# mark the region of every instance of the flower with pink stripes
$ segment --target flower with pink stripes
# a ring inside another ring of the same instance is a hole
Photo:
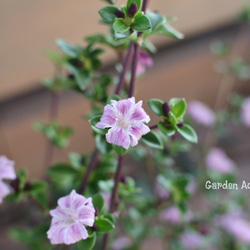
[[[4,184],[4,180],[12,180],[16,178],[16,174],[14,168],[14,161],[9,160],[6,156],[0,156],[0,203],[2,203],[3,198],[8,195],[11,191],[11,190],[10,186],[5,183]]]
[[[150,131],[149,127],[144,124],[150,122],[150,117],[146,113],[142,107],[142,100],[135,104],[135,98],[131,96],[131,98],[119,101],[111,100],[111,104],[106,105],[102,116],[100,121],[95,126],[102,129],[110,128],[106,135],[106,139],[108,143],[114,144],[122,147],[128,149],[130,145],[134,146],[138,144],[138,140],[140,139],[142,135],[146,134]]]
[[[75,243],[83,239],[88,239],[88,233],[85,226],[93,227],[95,216],[95,211],[94,207],[92,203],[92,198],[88,198],[88,199],[81,195],[77,194],[75,190],[72,190],[70,194],[58,200],[58,205],[55,209],[50,211],[50,215],[52,216],[52,220],[51,225],[47,233],[48,237],[52,244],[65,244],[67,245]]]

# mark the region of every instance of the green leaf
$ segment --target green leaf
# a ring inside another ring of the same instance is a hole
[[[97,232],[100,233],[106,233],[112,231],[115,227],[113,223],[109,219],[102,217],[96,217],[95,220],[95,222],[97,226]]]
[[[111,100],[120,101],[121,99],[118,95],[112,94],[111,94],[108,99],[107,102],[107,104],[111,104]]]
[[[146,14],[147,16],[150,20],[152,28],[152,32],[154,33],[162,24],[166,23],[166,18],[158,13],[149,11],[148,9]]]
[[[110,6],[106,6],[99,11],[100,16],[108,23],[112,23],[116,17],[115,12],[118,8],[116,6],[108,5]]]
[[[77,46],[75,46],[61,39],[57,39],[56,42],[56,43],[65,54],[72,57],[77,58],[81,51],[81,48]]]
[[[143,31],[147,30],[151,28],[151,24],[149,18],[145,15],[141,15],[143,16],[136,16],[134,21],[131,25],[134,30],[139,31]]]
[[[70,175],[78,173],[78,171],[70,165],[66,163],[59,163],[57,164],[56,164],[49,168],[47,172],[49,176],[66,175]]]
[[[122,19],[117,19],[113,24],[113,28],[115,32],[122,33],[127,31],[128,29],[129,31],[130,26],[124,23]]]
[[[127,5],[127,10],[129,8],[132,3],[136,3],[138,8],[138,12],[140,10],[142,2],[142,0],[128,0]]]
[[[157,50],[153,43],[152,44],[149,40],[145,40],[144,38],[142,45],[142,49],[149,51],[151,53],[156,53],[157,51]]]
[[[132,35],[130,31],[126,31],[122,33],[114,32],[114,35],[116,40],[123,39],[130,37]]]
[[[96,127],[95,125],[99,122],[100,122],[101,116],[99,115],[97,116],[96,116],[89,120],[90,123],[92,128],[96,133],[104,135],[108,132],[107,131],[106,129],[101,129]]]
[[[166,23],[162,25],[153,33],[158,34],[165,35],[179,39],[183,39],[184,37],[185,36],[170,25],[171,24]]]
[[[124,156],[127,152],[129,150],[124,148],[121,146],[117,146],[119,145],[112,144],[113,148],[116,152],[117,153],[122,156],[123,154]]]
[[[101,210],[102,212],[104,205],[104,201],[105,203],[103,196],[100,194],[96,194],[92,197],[92,201],[95,208],[96,206],[101,214]]]
[[[38,192],[33,191],[30,193],[33,198],[44,208],[47,208],[48,206],[48,197],[46,193],[44,192],[46,191],[38,191]]]
[[[176,99],[171,99],[170,102],[171,110],[177,119],[182,118],[186,111],[186,101],[184,99],[180,99],[174,98]]]
[[[176,130],[175,128],[170,125],[164,124],[164,122],[160,121],[157,125],[160,131],[164,134],[168,136],[171,136],[175,134]]]
[[[185,124],[181,127],[177,127],[177,131],[188,141],[192,143],[197,143],[198,141],[197,135],[195,131],[194,131],[192,127],[186,124]]]
[[[89,237],[87,239],[79,241],[78,243],[77,241],[77,246],[79,250],[89,250],[93,249],[94,245],[95,247],[96,239],[96,233],[91,234],[93,235],[89,235]]]
[[[148,101],[148,105],[151,110],[157,115],[160,116],[164,116],[163,109],[163,101],[162,101],[158,99],[151,99]]]
[[[98,135],[95,136],[95,140],[96,146],[98,150],[101,154],[105,155],[111,152],[112,150],[112,146],[111,144],[107,142],[105,135],[96,134]]]
[[[161,141],[156,135],[154,132],[151,131],[145,135],[142,136],[141,139],[147,146],[158,149],[163,149],[163,145]]]
[[[177,121],[175,116],[171,110],[168,114],[168,120],[172,125],[173,127],[177,129]]]

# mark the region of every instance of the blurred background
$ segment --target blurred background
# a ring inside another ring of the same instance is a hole
[[[32,124],[36,121],[47,121],[50,95],[40,84],[42,79],[53,74],[53,65],[46,57],[46,51],[57,48],[54,42],[55,38],[62,38],[72,43],[83,43],[83,36],[106,31],[106,27],[96,23],[99,19],[97,11],[106,4],[101,1],[73,0],[69,1],[63,0],[30,0],[14,1],[0,0],[0,28],[1,32],[0,45],[0,154],[15,160],[17,169],[24,168],[28,169],[30,178],[36,178],[44,174],[43,165],[46,140],[43,136],[32,129]],[[185,35],[185,39],[181,41],[169,38],[153,37],[159,52],[153,56],[154,66],[148,70],[147,76],[143,76],[138,80],[136,97],[145,101],[149,98],[158,98],[166,100],[172,97],[184,97],[188,100],[197,99],[203,101],[213,108],[215,95],[222,76],[214,71],[214,65],[217,59],[212,55],[209,49],[211,42],[218,39],[228,42],[241,52],[242,44],[249,44],[250,32],[246,32],[238,39],[240,27],[237,17],[249,0],[230,1],[226,0],[197,0],[181,1],[171,0],[167,1],[157,0],[151,0],[149,6],[151,10],[156,11],[168,16],[177,16],[178,20],[171,24]],[[69,148],[54,153],[53,162],[67,160],[67,152],[90,152],[94,146],[88,121],[81,118],[89,109],[88,102],[79,95],[71,92],[65,92],[61,97],[60,101],[59,120],[66,125],[72,125],[74,129],[74,134]],[[117,58],[110,50],[103,57],[104,61],[103,70],[110,70]],[[249,82],[235,85],[236,90],[246,94],[250,92]],[[249,61],[249,54],[244,53],[245,59]],[[244,149],[249,146],[246,141]]]

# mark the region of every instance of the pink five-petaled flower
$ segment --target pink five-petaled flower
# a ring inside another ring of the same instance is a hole
[[[210,127],[214,125],[215,121],[215,115],[214,113],[209,107],[202,103],[198,101],[191,101],[188,105],[188,113],[192,118],[194,120],[198,123],[205,126]]]
[[[9,160],[6,156],[0,156],[0,203],[2,203],[3,198],[8,195],[11,191],[11,188],[6,184],[5,184],[3,180],[12,180],[16,178],[16,176],[14,168],[14,161]]]
[[[249,113],[250,107],[250,97],[249,97],[245,99],[242,105],[241,110],[241,118],[243,122],[246,126],[250,127],[250,111]]]
[[[137,66],[136,73],[137,76],[141,75],[145,72],[146,68],[147,67],[151,67],[153,65],[153,61],[151,57],[150,56],[147,51],[143,50],[141,50],[139,54],[138,62]]]
[[[100,121],[95,126],[102,129],[106,128],[110,128],[106,135],[106,139],[108,143],[117,144],[115,145],[121,146],[126,149],[128,149],[130,145],[134,146],[138,144],[138,140],[140,139],[142,135],[146,134],[150,131],[149,127],[144,124],[146,122],[147,124],[150,120],[150,117],[147,115],[142,107],[142,100],[135,104],[135,98],[131,96],[131,98],[119,101],[111,100],[111,105],[105,105],[104,112],[102,116]]]
[[[65,244],[67,245],[75,243],[83,239],[88,238],[88,233],[85,226],[93,227],[95,216],[95,211],[94,207],[92,203],[92,198],[86,199],[83,195],[77,194],[75,190],[72,190],[70,194],[58,200],[58,205],[55,209],[50,211],[50,215],[53,217],[50,228],[47,233],[48,237],[52,244]]]
[[[209,152],[205,160],[206,164],[206,166],[210,169],[214,170],[222,174],[226,174],[231,173],[235,170],[236,165],[233,160],[230,159],[222,149],[218,148],[212,148]]]

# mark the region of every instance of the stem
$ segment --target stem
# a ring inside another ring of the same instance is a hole
[[[120,156],[119,154],[118,163],[117,170],[115,176],[115,180],[114,187],[112,191],[112,194],[110,203],[109,212],[111,213],[115,211],[115,204],[117,196],[118,191],[118,187],[121,177],[122,169],[124,158],[124,156]]]
[[[89,164],[87,170],[80,186],[78,191],[80,194],[83,193],[87,185],[89,177],[96,164],[98,154],[98,150],[96,148],[93,153]]]
[[[148,4],[149,4],[149,0],[144,0],[142,6],[142,10],[145,14]]]
[[[59,92],[52,92],[51,95],[50,109],[49,114],[49,118],[50,122],[57,119],[59,107],[60,96]],[[47,144],[45,151],[44,166],[44,168],[46,168],[50,167],[51,163],[52,163],[54,147],[52,142],[49,140],[48,139]]]
[[[133,49],[133,42],[130,42],[130,43],[127,54],[124,61],[123,65],[123,69],[120,75],[120,77],[119,82],[115,91],[115,94],[119,95],[120,92],[124,84],[125,80],[126,73],[128,70],[129,64],[130,66],[131,57]]]
[[[132,63],[131,78],[129,88],[128,96],[129,98],[133,96],[134,94],[135,85],[136,75],[136,71],[139,57],[139,53],[140,47],[138,43],[134,43],[134,54]]]
[[[157,129],[158,127],[158,125],[156,124],[149,127],[150,130]]]
[[[122,169],[124,158],[124,156],[120,156],[119,154],[117,170],[115,176],[115,180],[114,187],[112,191],[112,193],[109,210],[110,213],[114,212],[116,208],[116,202],[118,190],[118,186],[121,178]],[[107,232],[104,236],[102,250],[107,250],[109,238],[109,234]]]

